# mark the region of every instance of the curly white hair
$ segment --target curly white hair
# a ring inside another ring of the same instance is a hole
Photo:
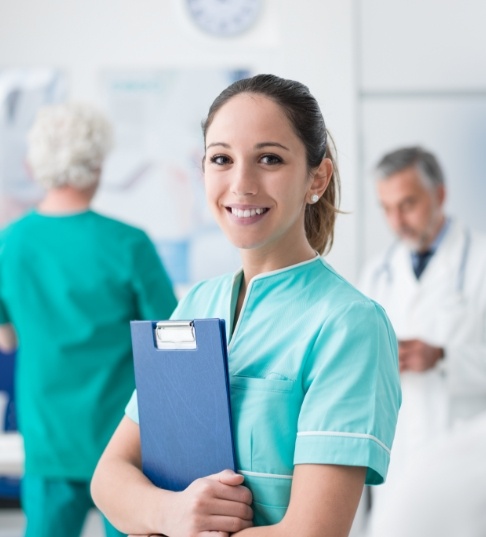
[[[62,104],[44,106],[38,112],[33,125],[28,134],[28,146],[27,159],[34,177],[41,185],[48,189],[69,185],[79,189],[84,189],[93,185],[98,179],[104,159],[112,147],[113,143],[113,131],[110,122],[99,110],[87,103],[66,103]]]

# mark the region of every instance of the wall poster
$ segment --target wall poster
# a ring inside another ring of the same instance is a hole
[[[4,227],[10,221],[21,216],[29,209],[36,205],[43,193],[42,189],[31,180],[25,162],[27,133],[33,122],[37,111],[42,105],[60,102],[66,98],[67,88],[67,78],[63,73],[52,69],[0,69],[0,228]]]
[[[201,122],[205,117],[212,101],[231,82],[249,75],[246,70],[216,69],[174,70],[115,70],[102,73],[102,92],[106,110],[115,127],[115,147],[105,166],[101,188],[94,203],[98,210],[143,228],[152,237],[174,283],[181,290],[199,280],[237,269],[240,265],[238,251],[230,245],[214,222],[206,205],[201,168],[203,149]]]

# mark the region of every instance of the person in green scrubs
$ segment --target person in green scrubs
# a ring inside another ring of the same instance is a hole
[[[112,144],[111,126],[103,115],[90,105],[72,103],[41,108],[29,135],[28,160],[33,177],[47,190],[38,207],[11,224],[0,233],[0,320],[2,341],[18,347],[15,376],[19,427],[25,445],[25,473],[21,486],[21,503],[26,516],[26,537],[80,536],[87,512],[94,507],[90,492],[90,482],[96,463],[121,418],[134,387],[134,379],[129,321],[135,319],[163,319],[169,317],[177,303],[172,285],[153,244],[144,231],[93,211],[90,206],[98,186],[104,159]],[[105,521],[107,537],[122,534]]]
[[[126,413],[99,462],[91,484],[94,501],[115,526],[128,533],[140,535],[163,534],[171,537],[219,535],[316,537],[321,535],[348,536],[364,485],[379,485],[385,481],[401,398],[396,337],[383,308],[356,290],[320,256],[331,248],[336,215],[339,178],[328,135],[318,103],[304,84],[270,75],[259,75],[233,83],[216,98],[203,125],[205,152],[203,163],[207,201],[215,218],[230,241],[241,251],[242,270],[196,284],[181,301],[171,317],[178,319],[217,317],[224,319],[228,328],[228,355],[237,474],[229,470],[194,481],[186,490],[176,493],[156,488],[142,473],[136,393],[127,405]]]

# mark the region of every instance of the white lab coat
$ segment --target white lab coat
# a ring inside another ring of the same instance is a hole
[[[469,419],[486,409],[486,237],[472,231],[454,220],[419,280],[414,276],[409,249],[400,242],[371,262],[363,271],[359,288],[385,307],[399,339],[420,339],[445,349],[445,357],[434,369],[421,373],[406,372],[401,375],[403,401],[399,417],[387,483],[373,492],[372,528],[374,527],[373,518],[379,518],[383,497],[386,496],[386,502],[394,501],[393,491],[420,450],[456,424]],[[382,537],[376,531],[371,537]]]
[[[485,461],[486,447],[486,411],[477,416],[455,426],[453,430],[443,434],[423,448],[397,486],[392,496],[382,498],[381,516],[374,518],[373,528],[369,530],[372,536],[401,537],[486,537],[486,465]]]

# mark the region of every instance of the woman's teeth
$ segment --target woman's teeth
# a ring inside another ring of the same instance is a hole
[[[232,214],[238,217],[239,218],[246,218],[262,214],[265,212],[265,208],[247,209],[243,210],[234,208],[231,209]]]

